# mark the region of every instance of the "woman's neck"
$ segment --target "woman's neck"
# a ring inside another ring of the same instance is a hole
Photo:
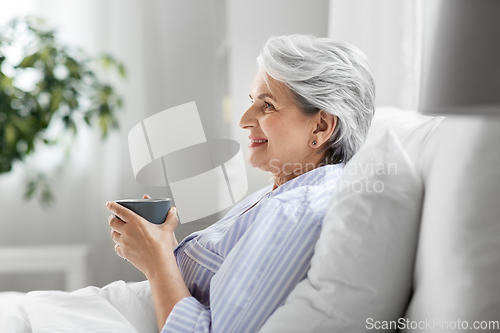
[[[319,163],[308,163],[307,162],[306,167],[300,167],[288,172],[285,171],[279,174],[273,174],[274,181],[272,190],[274,190],[285,183],[307,172],[311,171],[315,169],[319,166]]]

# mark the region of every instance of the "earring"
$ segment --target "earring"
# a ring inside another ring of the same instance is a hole
[[[313,141],[312,144],[315,145],[316,145],[316,141]]]

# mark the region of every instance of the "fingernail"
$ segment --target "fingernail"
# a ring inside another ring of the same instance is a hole
[[[106,202],[106,207],[109,207],[110,203],[111,202]]]

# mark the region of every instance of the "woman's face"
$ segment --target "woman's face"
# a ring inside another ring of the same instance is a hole
[[[271,172],[275,178],[285,181],[310,170],[314,169],[321,159],[317,147],[312,144],[315,139],[315,130],[318,117],[309,117],[304,115],[295,103],[288,87],[282,83],[267,76],[268,86],[262,75],[268,75],[259,73],[256,77],[250,93],[252,104],[248,110],[244,113],[240,121],[240,127],[249,130],[249,154],[247,160],[249,164],[262,170]]]

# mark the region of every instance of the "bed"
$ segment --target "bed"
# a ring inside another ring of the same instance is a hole
[[[150,333],[157,332],[157,327],[151,291],[148,282],[126,283],[122,281],[116,281],[102,288],[88,287],[71,292],[55,291],[35,291],[27,293],[11,292],[0,293],[0,326],[2,332],[22,333],[41,332],[69,332]]]
[[[284,304],[265,322],[262,332],[331,332],[370,331],[367,320],[371,317],[371,323],[404,319],[417,323],[435,317],[447,320],[500,320],[500,297],[497,286],[500,276],[500,203],[499,170],[500,158],[500,118],[462,117],[444,119],[421,116],[417,112],[378,107],[366,146],[354,161],[384,158],[376,149],[378,140],[393,143],[392,148],[404,151],[404,162],[409,168],[398,170],[411,176],[411,181],[392,184],[398,192],[393,194],[388,186],[384,195],[362,193],[340,202],[333,202],[326,216],[307,278],[298,285]],[[153,301],[148,282],[128,283],[117,281],[102,288],[88,287],[73,292],[45,291],[26,293],[0,293],[0,326],[4,332],[157,332]],[[365,223],[340,223],[337,217],[341,208],[348,219],[352,214],[352,207],[342,208],[337,205],[362,198],[360,208],[370,207]],[[383,205],[384,196],[405,205]],[[383,331],[422,331],[426,330],[399,327]],[[377,213],[405,218],[387,220]],[[370,216],[383,218],[374,223]],[[358,226],[370,226],[360,232]],[[408,192],[405,183],[413,186]]]

